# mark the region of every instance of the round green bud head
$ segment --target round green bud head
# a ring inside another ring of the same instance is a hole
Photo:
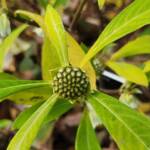
[[[90,84],[89,83],[89,79],[84,71],[83,71],[79,68],[74,67],[70,66],[62,68],[61,68],[56,75],[53,80],[53,89],[54,93],[58,93],[61,96],[65,98],[74,99],[78,98],[85,95],[88,92]]]

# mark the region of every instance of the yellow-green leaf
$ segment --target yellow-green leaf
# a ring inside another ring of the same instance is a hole
[[[101,149],[95,134],[94,131],[93,127],[92,126],[89,115],[87,110],[85,110],[84,114],[79,127],[78,130],[76,139],[75,150],[99,150]]]
[[[15,98],[15,95],[13,94],[19,94],[19,92],[27,91],[25,92],[27,95],[28,90],[35,89],[37,89],[36,93],[37,91],[38,93],[38,88],[43,89],[41,88],[50,89],[51,94],[52,92],[52,90],[50,86],[51,86],[49,82],[45,81],[39,81],[17,80],[0,80],[0,102],[7,98],[8,98],[8,96],[14,95]],[[38,95],[33,95],[32,99],[34,100],[36,99],[38,103]],[[39,92],[40,96],[42,96],[40,95],[43,91]],[[21,102],[23,98],[24,99],[23,95],[22,93],[22,97]],[[13,99],[12,96],[11,98]],[[29,93],[30,95],[30,92]]]
[[[20,15],[25,16],[32,20],[34,20],[44,31],[45,29],[45,25],[43,17],[37,14],[27,11],[22,10],[18,10],[14,13],[17,15]]]
[[[14,102],[18,104],[22,104],[31,105],[35,104],[39,102],[42,102],[48,99],[49,96],[53,94],[53,91],[51,86],[50,85],[49,83],[47,86],[32,87],[31,89],[27,89],[23,91],[18,91],[18,92],[13,94],[13,95],[7,97],[8,100],[9,98],[9,100]]]
[[[48,100],[37,109],[25,123],[20,129],[17,133],[13,138],[10,143],[7,149],[8,150],[29,150],[31,145],[39,130],[44,120],[48,114],[49,112],[52,108],[56,101],[58,96],[56,95],[52,95]]]
[[[0,70],[1,72],[3,68],[3,64],[5,56],[9,49],[13,44],[16,39],[22,31],[26,29],[28,26],[25,24],[21,26],[16,29],[11,33],[10,34],[10,35],[5,38],[0,45]]]
[[[48,99],[49,96],[52,95],[53,91],[51,86],[48,80],[47,85],[42,86],[44,85],[43,84],[45,82],[37,81],[42,84],[40,84],[35,86],[36,85],[31,85],[38,82],[32,81],[26,81],[28,80],[23,81],[17,80],[18,79],[14,76],[9,74],[4,73],[0,73],[0,86],[1,90],[0,95],[1,100],[0,101],[7,99],[16,103],[21,104],[31,105],[35,104],[39,102],[42,102]],[[9,91],[10,87],[11,88],[10,92],[14,92],[7,95],[4,96],[5,91]],[[19,86],[24,86],[24,89],[20,90],[18,90]],[[6,88],[5,90],[3,89],[4,87]],[[29,86],[30,84],[31,86],[31,87]],[[16,89],[17,91],[17,92],[15,91]],[[13,81],[14,80],[16,81]]]
[[[139,68],[134,65],[123,62],[117,62],[109,61],[108,63],[107,61],[107,66],[108,66],[113,70],[119,75],[123,77],[127,80],[131,82],[145,86],[148,86],[148,80],[144,72]]]
[[[98,4],[100,9],[103,8],[104,4],[105,4],[105,0],[98,0]]]
[[[106,27],[102,33],[98,38],[94,44],[86,55],[81,63],[81,67],[83,66],[93,57],[106,46],[111,43],[128,34],[138,29],[147,24],[150,24],[150,0],[144,0],[144,3],[143,0],[135,0],[126,8],[111,21]]]
[[[21,127],[28,119],[43,103],[41,102],[38,103],[30,107],[26,108],[24,108],[26,109],[22,111],[17,117],[13,123],[12,127],[13,129],[17,129],[21,128]]]
[[[69,65],[68,58],[67,42],[66,37],[66,33],[60,16],[56,10],[50,5],[48,5],[47,8],[45,16],[46,35],[49,40],[55,49],[56,50],[50,50],[50,53],[55,52],[57,54],[55,58],[56,59],[58,60],[56,61],[60,61],[61,65],[61,67]],[[54,59],[52,56],[51,59]]]
[[[4,72],[0,72],[0,80],[16,80],[18,78],[15,76]]]
[[[0,38],[3,38],[10,34],[11,31],[10,22],[6,14],[5,13],[1,13],[0,16]]]
[[[42,73],[43,79],[48,80],[52,80],[53,77],[55,73],[59,68],[69,65],[68,58],[68,51],[67,46],[66,33],[62,23],[61,18],[56,10],[50,5],[48,5],[46,11],[44,18],[41,16],[30,12],[24,11],[18,11],[15,13],[22,15],[24,15],[35,21],[43,30],[45,35],[43,47],[42,52]]]
[[[145,62],[144,71],[145,73],[150,72],[150,61],[146,61],[148,62]]]
[[[42,65],[41,63],[42,69],[42,76],[44,80],[52,80],[53,78],[53,77],[60,67],[61,66],[60,62],[57,58],[57,54],[54,52],[54,53],[50,51],[56,51],[55,50],[55,49],[47,37],[45,37],[45,38],[42,49],[42,59],[41,61]]]
[[[134,110],[123,104],[118,100],[108,95],[101,93],[97,91],[93,91],[87,98],[93,107],[98,117],[102,122],[109,132],[117,144],[119,149],[120,150],[150,150],[150,119],[142,114]]]
[[[68,46],[68,50],[69,60],[70,64],[71,64],[76,67],[79,67],[81,61],[85,55],[84,51],[83,50],[80,46],[70,34],[68,32],[67,36]],[[91,64],[90,63],[89,61],[83,68],[83,70],[85,70],[90,79],[90,81],[92,89],[96,89],[96,75],[94,70]]]
[[[70,109],[71,108],[73,107],[73,104],[69,101],[65,99],[59,98],[61,99],[58,99],[56,103],[55,103],[53,107],[49,112],[47,116],[44,120],[43,124],[45,124],[51,121],[55,120]],[[18,115],[13,124],[13,129],[17,129],[21,128],[21,127],[34,112],[44,103],[42,102],[40,102],[30,107],[25,109],[25,110]]]
[[[142,36],[138,38],[137,39],[132,41],[128,43],[115,53],[112,55],[111,60],[115,60],[119,59],[123,57],[134,56],[132,55],[146,54],[150,54],[150,36],[146,35],[148,36]]]

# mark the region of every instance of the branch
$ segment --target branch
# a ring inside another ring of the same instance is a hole
[[[70,26],[69,29],[71,31],[73,29],[77,22],[80,16],[82,10],[86,2],[86,0],[81,0],[81,1],[77,10],[78,11],[76,11]]]

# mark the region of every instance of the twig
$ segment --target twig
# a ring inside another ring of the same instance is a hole
[[[101,88],[99,90],[105,93],[115,96],[119,96],[119,90],[117,89],[113,89],[115,90]]]
[[[86,2],[86,0],[81,0],[81,1],[77,10],[75,13],[75,14],[69,28],[70,31],[73,29],[77,22],[80,16],[82,10]]]

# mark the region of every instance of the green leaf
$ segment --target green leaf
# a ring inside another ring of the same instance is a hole
[[[52,108],[56,101],[58,96],[56,95],[52,95],[44,104],[35,111],[32,115],[25,123],[20,129],[11,141],[7,149],[8,150],[29,150],[31,145],[39,130],[45,118],[48,114],[49,112]]]
[[[121,150],[150,150],[150,119],[143,115],[133,110],[127,106],[123,104],[116,99],[112,97],[102,93],[98,92],[95,91],[88,96],[88,100],[92,105],[96,112],[98,116],[101,120],[116,142]]]
[[[14,42],[21,32],[27,28],[28,26],[24,24],[24,25],[21,26],[16,29],[11,33],[10,34],[10,35],[6,37],[2,43],[0,45],[0,70],[2,73],[4,58],[5,56],[10,47],[12,46]]]
[[[91,48],[85,57],[81,64],[81,68],[83,66],[95,55],[106,46],[111,43],[128,34],[140,28],[145,25],[150,23],[150,0],[144,0],[144,2],[143,4],[143,0],[136,0],[133,2],[118,15],[109,23],[97,40]]]
[[[43,17],[37,14],[27,11],[22,10],[18,10],[15,12],[16,16],[18,15],[22,17],[26,17],[31,20],[33,20],[45,31],[46,28],[45,25]]]
[[[52,80],[58,70],[58,68],[59,70],[61,65],[60,61],[57,58],[57,56],[55,49],[51,43],[48,38],[45,38],[42,50],[42,75],[44,80]],[[55,52],[51,52],[51,51],[55,51]]]
[[[150,29],[148,25],[145,29],[144,27],[144,29],[140,34],[139,36],[146,36],[146,35],[150,36]]]
[[[52,50],[54,49],[50,43],[47,37],[44,42],[42,53],[42,66],[43,78],[46,80],[52,80],[54,75],[56,74],[58,67],[59,69],[60,64],[57,59],[51,59],[51,61],[49,61],[49,57],[56,58],[55,53],[50,53],[51,48]],[[76,67],[79,67],[81,60],[84,58],[85,54],[83,50],[80,46],[75,40],[68,32],[67,34],[67,38],[68,52],[69,60],[70,64]],[[83,68],[83,70],[85,70],[90,79],[91,87],[94,89],[96,89],[96,75],[94,70],[92,66],[89,61]],[[53,70],[49,70],[53,67],[55,63],[55,69]]]
[[[144,86],[148,86],[148,80],[144,72],[139,68],[134,65],[123,62],[117,62],[109,61],[108,63],[107,61],[107,66],[108,66],[113,70],[119,75],[123,77],[127,80],[137,84],[143,85]]]
[[[73,107],[73,104],[71,103],[70,102],[67,98],[67,100],[65,99],[58,99],[58,101],[56,103],[47,116],[44,121],[44,123],[48,123],[48,122],[58,119],[58,117],[59,117]]]
[[[50,84],[46,86],[32,87],[32,88],[21,91],[18,92],[12,95],[11,95],[8,97],[7,98],[12,101],[19,104],[24,104],[31,105],[35,104],[39,102],[42,102],[48,99],[49,96],[53,94],[53,91],[51,86]]]
[[[42,7],[46,8],[47,4],[48,6],[49,0],[38,0],[38,2]]]
[[[150,84],[150,72],[146,72],[148,73],[146,74],[149,82]]]
[[[9,96],[21,91],[22,91],[34,88],[49,87],[50,87],[50,83],[48,82],[40,81],[36,81],[20,80],[1,80],[0,83],[0,101],[1,101],[8,97]]]
[[[24,111],[20,113],[13,123],[12,129],[13,127],[13,129],[17,129],[21,128],[21,127],[33,113],[41,106],[43,102],[39,102],[41,103],[38,103],[30,107],[25,109]]]
[[[2,119],[1,121],[0,119],[0,129],[3,128],[7,127],[7,126],[11,125],[12,121],[11,123],[11,120],[6,119]]]
[[[79,127],[78,130],[76,139],[75,148],[77,150],[100,150],[100,147],[98,141],[94,132],[94,130],[91,123],[88,112],[86,111],[85,111]]]
[[[84,58],[85,54],[82,48],[81,47],[69,33],[67,35],[68,46],[68,50],[69,60],[70,64],[76,67],[79,67],[81,60]],[[83,70],[85,70],[90,80],[91,87],[92,89],[96,89],[96,75],[94,70],[90,62],[88,62],[83,68]]]
[[[140,37],[135,40],[128,43],[115,53],[112,55],[111,60],[115,60],[119,59],[123,57],[134,56],[132,55],[146,54],[150,54],[150,36],[142,36]]]
[[[105,0],[98,0],[98,4],[100,9],[102,9],[105,3]]]
[[[30,18],[31,19],[35,20],[35,21],[43,30],[45,34],[44,42],[42,52],[42,73],[43,79],[48,80],[52,80],[53,77],[55,73],[59,68],[69,65],[68,58],[68,51],[67,46],[66,33],[62,23],[61,18],[55,9],[49,5],[48,4],[44,18],[42,16],[32,13],[26,11],[22,11],[20,10],[16,12],[17,14],[26,16]]]
[[[145,73],[150,72],[150,60],[146,62],[145,61],[144,71]]]
[[[1,72],[0,73],[0,80],[16,80],[18,78],[13,75],[7,73]]]
[[[50,53],[55,53],[55,60],[56,58],[58,62],[59,60],[61,67],[69,65],[68,58],[68,51],[67,46],[66,33],[63,25],[62,22],[61,18],[56,10],[50,5],[48,5],[46,10],[45,19],[44,17],[46,28],[46,35],[49,40],[53,46],[54,49],[50,49],[49,52]],[[50,59],[54,59],[53,57],[48,58]]]
[[[19,91],[16,93],[7,97],[2,98],[5,99],[6,99],[6,98],[16,103],[21,104],[28,104],[32,105],[36,103],[44,101],[51,95],[52,95],[53,91],[52,92],[52,88],[49,84],[48,86],[41,86],[37,88],[38,87],[34,87],[30,89],[22,90],[24,91]],[[0,73],[0,80],[16,80],[18,79],[14,76],[6,73]],[[4,86],[4,85],[6,86],[8,85],[9,87],[9,82],[5,82],[5,85],[3,81],[2,83],[1,81],[0,88]]]
[[[53,107],[49,112],[47,116],[44,120],[45,125],[48,122],[52,121],[56,119],[70,109],[70,108],[74,105],[70,103],[69,100],[63,99],[58,99],[56,103],[55,103]],[[32,114],[41,106],[42,102],[41,102],[37,104],[36,104],[31,107],[24,110],[17,118],[13,124],[13,128],[15,129],[19,129]]]

